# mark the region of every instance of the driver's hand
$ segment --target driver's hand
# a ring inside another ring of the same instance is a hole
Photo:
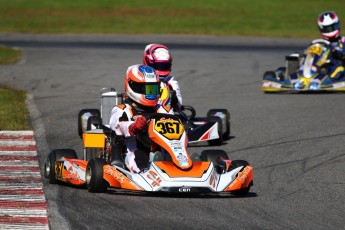
[[[129,132],[131,136],[136,135],[139,131],[143,129],[147,122],[147,119],[145,117],[141,116],[140,116],[138,117],[137,117],[134,123],[129,126]]]
[[[131,172],[138,173],[140,172],[140,170],[137,165],[135,161],[135,154],[132,152],[127,152],[125,159],[125,162],[126,166]]]
[[[333,49],[332,52],[332,57],[336,59],[342,59],[343,57],[342,49],[338,47],[337,47]]]

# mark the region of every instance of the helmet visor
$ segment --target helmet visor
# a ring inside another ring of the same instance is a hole
[[[339,30],[339,27],[340,29],[339,23],[336,23],[331,25],[325,26],[324,26],[321,28],[320,29],[321,32],[324,33],[329,33],[334,31]]]
[[[160,91],[160,84],[158,83],[140,83],[132,81],[129,81],[129,85],[132,90],[136,93],[144,95],[146,99],[150,100],[154,100],[158,98],[157,97]]]
[[[167,71],[171,69],[171,63],[169,62],[158,62],[154,63],[150,66],[156,70],[161,71]]]

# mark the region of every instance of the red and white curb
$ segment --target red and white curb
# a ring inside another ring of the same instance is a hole
[[[36,144],[33,131],[0,131],[0,229],[49,229],[47,202],[43,190],[43,185],[37,155]]]

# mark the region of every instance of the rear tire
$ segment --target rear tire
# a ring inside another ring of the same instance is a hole
[[[56,149],[52,151],[49,154],[45,163],[45,169],[44,173],[45,177],[49,179],[49,183],[52,184],[56,184],[57,182],[55,168],[55,162],[60,160],[62,157],[74,159],[78,159],[78,157],[74,149]]]
[[[98,158],[93,158],[88,162],[86,170],[86,174],[85,179],[87,187],[89,192],[98,193],[102,193],[106,192],[108,186],[108,182],[103,178],[103,166],[106,164],[102,159]]]
[[[99,126],[102,125],[102,118],[98,116],[92,116],[88,118],[87,123],[87,129],[86,129],[87,131],[92,130],[92,125],[96,127],[97,128],[101,127]]]
[[[222,125],[222,121],[220,117],[216,116],[212,116],[207,118],[207,122],[216,122],[218,125],[218,134],[219,138],[217,139],[209,140],[208,142],[210,146],[218,146],[222,144],[223,140]]]
[[[79,111],[78,116],[78,135],[79,135],[81,139],[82,137],[83,131],[82,118],[83,114],[88,113],[89,113],[93,116],[101,117],[101,115],[100,110],[96,109],[83,109]],[[88,121],[83,121],[86,122]]]
[[[223,134],[223,139],[228,139],[230,136],[230,114],[228,110],[226,109],[212,109],[208,111],[207,116],[207,117],[216,116],[218,116],[214,114],[219,113],[223,113],[221,114],[223,115],[219,116],[222,120],[222,128],[225,128],[225,132]]]

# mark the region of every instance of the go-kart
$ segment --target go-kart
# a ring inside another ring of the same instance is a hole
[[[277,68],[275,71],[268,71],[264,73],[261,90],[266,93],[293,92],[341,92],[345,91],[345,78],[339,78],[336,76],[342,76],[345,68],[340,64],[335,65],[332,61],[332,52],[329,41],[322,39],[317,39],[312,42],[303,55],[297,53],[286,56],[286,66]]]
[[[210,109],[205,117],[197,117],[195,109],[191,106],[183,105],[179,111],[175,111],[175,113],[181,120],[184,125],[188,135],[188,144],[207,143],[210,145],[221,145],[223,141],[229,139],[230,135],[230,114],[227,109]],[[101,124],[108,126],[109,121],[112,108],[117,105],[123,102],[125,94],[119,93],[113,88],[103,88],[100,92],[100,109],[84,109],[79,112],[78,119],[78,134],[81,138],[83,132],[90,130]]]
[[[228,154],[222,150],[205,150],[200,153],[189,154],[187,147],[187,135],[184,126],[178,116],[174,115],[157,113],[149,116],[147,125],[137,136],[139,150],[135,153],[137,165],[142,170],[138,173],[132,173],[125,167],[124,160],[123,136],[116,136],[114,132],[102,124],[82,134],[84,146],[84,159],[78,159],[75,151],[71,149],[58,149],[51,151],[45,164],[45,176],[51,184],[62,182],[78,186],[86,186],[90,192],[105,192],[109,187],[113,188],[147,192],[184,193],[195,193],[199,194],[214,193],[228,193],[241,196],[247,194],[253,184],[253,168],[246,160],[229,160]],[[147,146],[152,151],[148,154],[144,150]],[[139,145],[144,147],[139,149]]]

